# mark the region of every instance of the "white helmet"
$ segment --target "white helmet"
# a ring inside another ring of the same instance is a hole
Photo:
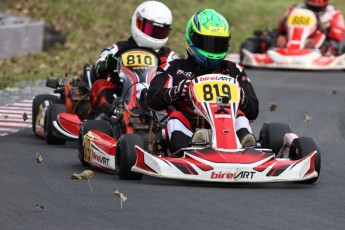
[[[136,9],[132,17],[131,31],[134,39],[139,46],[153,48],[154,50],[158,50],[166,44],[170,30],[170,26],[172,23],[172,14],[170,10],[167,6],[160,2],[156,1],[146,1],[139,5]]]

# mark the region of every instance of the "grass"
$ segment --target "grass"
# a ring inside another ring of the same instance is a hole
[[[142,1],[134,0],[121,1],[117,0],[104,0],[100,1],[90,0],[0,0],[0,11],[25,16],[44,21],[46,25],[65,32],[67,36],[67,41],[64,47],[57,47],[49,52],[39,52],[23,56],[10,58],[0,61],[0,89],[12,86],[18,81],[27,80],[44,79],[49,76],[64,77],[63,66],[67,63],[69,76],[75,76],[81,73],[84,63],[94,63],[97,59],[100,52],[103,48],[119,40],[126,40],[130,35],[130,25],[132,13]],[[251,35],[254,29],[274,28],[286,9],[297,1],[290,0],[225,0],[176,0],[172,1],[166,0],[160,0],[172,10],[174,20],[169,40],[168,45],[182,57],[186,56],[184,44],[184,32],[187,21],[196,12],[205,8],[212,8],[224,15],[229,22],[232,34],[230,52],[237,52],[242,41]],[[334,0],[331,2],[345,13],[345,2],[341,0]]]

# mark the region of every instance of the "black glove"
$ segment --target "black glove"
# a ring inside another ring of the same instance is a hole
[[[240,108],[244,109],[246,107],[248,100],[248,98],[247,98],[243,89],[242,87],[240,90]]]
[[[101,61],[97,63],[96,64],[94,70],[95,68],[95,72],[98,78],[101,78],[108,75],[108,73],[113,73],[113,69],[116,69],[117,65],[116,58],[115,60],[114,54],[109,53],[105,58],[104,61]]]
[[[175,86],[171,88],[166,92],[165,96],[166,100],[170,103],[188,95],[188,88],[191,81],[186,79],[182,81],[181,81],[178,86]]]

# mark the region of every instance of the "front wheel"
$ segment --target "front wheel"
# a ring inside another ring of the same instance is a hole
[[[315,160],[314,164],[315,170],[318,174],[318,176],[314,178],[309,179],[309,180],[302,181],[299,183],[307,184],[311,184],[317,181],[318,178],[320,174],[321,166],[321,157],[319,147],[317,143],[313,138],[307,137],[301,137],[297,138],[292,141],[290,149],[289,154],[290,159],[295,160],[297,160],[301,159],[305,157],[309,154],[314,151],[317,151]]]
[[[118,141],[117,145],[117,149],[115,158],[115,162],[117,173],[121,179],[134,180],[139,180],[144,176],[140,173],[133,172],[132,173],[131,168],[135,165],[137,156],[135,146],[136,145],[143,149],[144,149],[144,142],[143,138],[139,135],[135,134],[123,134]]]
[[[33,99],[32,106],[32,128],[34,133],[36,134],[35,129],[37,120],[37,116],[39,113],[40,108],[41,104],[45,101],[50,101],[50,104],[56,103],[58,101],[58,97],[54,95],[48,94],[40,94],[42,95],[38,95]]]
[[[65,144],[66,141],[67,140],[56,135],[58,132],[54,126],[52,122],[57,121],[57,118],[60,113],[66,113],[67,111],[66,106],[62,104],[52,104],[47,107],[45,119],[46,119],[45,126],[45,137],[46,141],[48,144],[61,145]]]
[[[85,166],[89,166],[89,163],[85,161],[84,156],[84,135],[88,133],[89,131],[93,130],[97,130],[111,137],[112,137],[112,130],[110,125],[107,121],[101,120],[88,120],[84,121],[80,128],[79,137],[77,142],[78,148],[78,157],[81,163]]]
[[[291,133],[291,129],[289,125],[282,123],[265,123],[261,129],[259,136],[259,142],[261,142],[261,147],[270,149],[274,152],[273,153],[277,154],[283,146],[284,144],[284,137],[286,133]]]

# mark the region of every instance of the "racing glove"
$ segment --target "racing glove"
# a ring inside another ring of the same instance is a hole
[[[191,81],[192,80],[185,79],[179,83],[179,85],[173,87],[168,90],[165,95],[165,99],[170,103],[184,97],[188,95],[188,88]]]
[[[106,77],[108,74],[109,73],[113,71],[112,69],[116,69],[117,65],[116,60],[113,53],[112,55],[111,53],[105,57],[104,61],[99,61],[101,62],[96,63],[95,68],[96,76],[99,78]]]

